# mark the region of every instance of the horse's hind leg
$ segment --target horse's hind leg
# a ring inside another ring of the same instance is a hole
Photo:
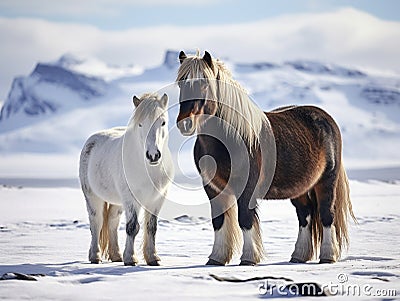
[[[157,229],[157,216],[150,212],[145,209],[144,237],[143,252],[146,263],[151,266],[158,266],[160,259],[156,253],[155,242],[155,237]]]
[[[103,222],[103,214],[104,206],[105,202],[101,199],[94,195],[85,195],[85,196],[90,225],[91,236],[91,243],[89,251],[89,261],[92,263],[101,263],[101,250],[99,242],[100,240],[100,233],[102,228]]]
[[[308,261],[312,259],[313,254],[312,235],[311,220],[312,216],[311,205],[311,201],[307,193],[295,199],[290,200],[295,207],[299,223],[299,230],[294,252],[292,254],[290,262],[297,263],[303,263]]]
[[[322,240],[320,250],[320,263],[332,263],[337,261],[340,255],[338,243],[336,237],[336,232],[335,227],[333,223],[334,219],[334,215],[333,211],[334,205],[334,193],[335,185],[334,180],[330,177],[320,181],[315,187],[316,194],[319,205],[319,211],[322,224],[323,228],[322,236]]]
[[[124,205],[126,217],[126,235],[127,233],[126,240],[125,249],[123,255],[123,260],[125,265],[129,265],[133,266],[138,263],[137,257],[135,256],[134,249],[134,242],[135,238],[139,231],[138,215],[139,211],[136,207],[133,202],[130,202]]]
[[[110,205],[108,213],[109,240],[109,249],[108,251],[110,260],[114,262],[121,262],[122,258],[118,243],[118,230],[120,222],[120,218],[123,211],[122,206],[116,205]]]

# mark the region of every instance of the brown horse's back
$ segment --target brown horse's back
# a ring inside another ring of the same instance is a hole
[[[306,193],[323,177],[330,173],[337,173],[341,164],[341,137],[339,129],[337,125],[331,116],[321,109],[313,106],[292,106],[282,108],[266,113],[269,120],[275,137],[277,157],[274,179],[268,192],[266,198],[282,199],[285,198],[295,198]]]

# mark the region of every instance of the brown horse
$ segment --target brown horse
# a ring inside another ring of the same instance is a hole
[[[295,249],[291,257],[291,262],[305,262],[310,260],[319,252],[320,263],[335,263],[340,257],[342,248],[348,244],[348,232],[347,227],[349,214],[355,219],[350,201],[348,180],[342,162],[342,143],[339,128],[331,116],[321,109],[313,106],[291,106],[264,113],[250,99],[247,93],[233,78],[222,62],[213,58],[207,51],[202,58],[198,53],[188,57],[182,50],[179,55],[180,66],[176,80],[180,88],[180,110],[177,120],[177,125],[183,135],[192,135],[197,131],[197,138],[194,149],[194,157],[197,168],[202,178],[204,188],[211,202],[212,222],[215,235],[213,249],[206,264],[213,265],[223,265],[229,262],[243,239],[241,265],[254,265],[261,261],[264,253],[257,212],[257,199],[290,199],[296,210],[299,222],[299,231]]]

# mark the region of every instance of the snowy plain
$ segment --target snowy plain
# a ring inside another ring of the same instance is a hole
[[[196,299],[213,300],[222,299],[245,300],[261,298],[288,298],[295,292],[276,288],[266,291],[267,284],[280,288],[293,282],[281,280],[257,280],[246,282],[220,282],[209,276],[213,274],[222,277],[242,279],[271,276],[288,278],[295,283],[314,282],[331,291],[335,298],[347,299],[356,297],[362,300],[385,300],[399,298],[400,276],[400,259],[398,247],[400,243],[400,211],[398,203],[400,196],[400,183],[367,182],[351,181],[351,194],[354,210],[360,224],[350,224],[350,246],[337,264],[321,265],[316,261],[305,264],[292,264],[288,262],[297,236],[297,221],[294,209],[288,200],[260,201],[260,213],[266,259],[256,267],[238,267],[239,260],[237,256],[226,267],[209,267],[204,265],[211,250],[213,239],[213,233],[210,218],[184,215],[174,219],[160,220],[157,235],[157,246],[162,265],[158,267],[147,267],[142,259],[137,267],[126,267],[121,263],[104,263],[97,265],[90,264],[87,259],[90,235],[84,200],[79,188],[61,187],[46,188],[10,187],[0,187],[0,276],[6,273],[41,274],[35,277],[37,281],[10,280],[0,281],[0,299],[5,300],[113,300],[117,298],[141,300],[157,299],[190,300]],[[201,191],[188,193],[173,187],[169,196],[170,200],[188,197],[206,204],[207,200]],[[124,246],[125,231],[123,220],[119,232],[120,247]],[[136,242],[137,254],[141,257],[141,231]],[[175,206],[173,201],[165,206]],[[305,300],[315,297],[301,297]]]

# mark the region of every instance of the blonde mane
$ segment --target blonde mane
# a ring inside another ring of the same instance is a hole
[[[230,71],[225,67],[224,63],[216,59],[212,59],[213,68],[211,68],[198,53],[184,59],[179,69],[176,81],[186,80],[205,79],[208,81],[209,88],[213,96],[218,102],[218,116],[225,121],[223,125],[224,130],[229,134],[233,136],[237,139],[243,139],[246,144],[252,149],[259,141],[259,135],[265,123],[269,124],[267,117],[264,113],[249,97],[247,92],[237,81],[233,79]]]
[[[163,109],[158,94],[154,93],[146,93],[139,97],[141,101],[139,105],[135,110],[133,115],[129,123],[129,126],[137,126],[141,123],[147,118],[152,120],[156,120],[161,115],[157,109],[158,108]]]

